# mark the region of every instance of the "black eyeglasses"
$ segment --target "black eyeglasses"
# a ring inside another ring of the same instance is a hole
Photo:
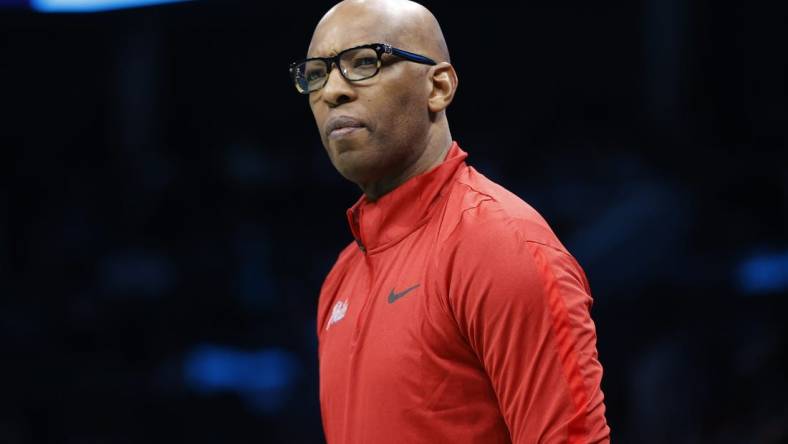
[[[337,65],[342,76],[349,81],[358,81],[370,78],[379,73],[382,64],[381,59],[382,54],[391,54],[413,62],[429,65],[437,65],[435,61],[427,57],[400,49],[381,43],[373,43],[343,50],[333,57],[312,57],[290,64],[290,74],[294,81],[297,90],[303,94],[308,94],[324,87],[327,82],[332,66]]]

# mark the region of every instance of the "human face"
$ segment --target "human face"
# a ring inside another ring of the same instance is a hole
[[[383,55],[380,72],[372,78],[351,82],[342,77],[338,69],[332,69],[324,88],[309,94],[309,102],[324,146],[334,166],[343,176],[364,188],[379,181],[395,181],[423,152],[430,123],[430,113],[428,108],[429,84],[427,76],[430,66],[411,63],[390,55]],[[419,48],[408,47],[406,43],[391,42],[390,36],[381,35],[380,31],[385,25],[371,13],[346,14],[344,10],[338,10],[318,26],[310,46],[309,56],[332,56],[345,49],[378,41],[390,43],[409,51],[418,52]]]

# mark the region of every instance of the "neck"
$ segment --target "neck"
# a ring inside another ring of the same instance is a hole
[[[432,169],[441,164],[444,160],[453,140],[447,128],[438,137],[430,138],[420,156],[402,171],[393,177],[360,185],[368,201],[374,202],[381,197],[396,188],[409,179]]]

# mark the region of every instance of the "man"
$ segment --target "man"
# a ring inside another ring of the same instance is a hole
[[[327,443],[585,443],[610,441],[600,383],[602,369],[597,359],[595,328],[589,314],[591,294],[584,273],[535,209],[465,164],[466,154],[452,138],[445,114],[459,84],[440,27],[432,14],[419,4],[401,0],[347,0],[334,6],[320,21],[311,40],[307,59],[290,65],[296,88],[308,97],[325,149],[338,172],[361,187],[364,195],[346,212],[354,241],[342,251],[320,290],[317,326],[319,342],[320,402]]]

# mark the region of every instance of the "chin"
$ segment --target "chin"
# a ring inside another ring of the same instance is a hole
[[[357,141],[348,139],[340,139],[338,140],[329,140],[328,143],[329,150],[334,153],[335,156],[340,156],[352,151],[356,151],[361,148],[361,144]]]
[[[375,172],[379,170],[380,160],[376,158],[369,153],[356,150],[346,150],[341,152],[337,152],[332,160],[335,167],[339,173],[349,181],[359,184],[368,182],[370,178],[375,176]]]
[[[335,139],[330,138],[326,139],[329,149],[338,155],[348,151],[355,151],[369,146],[369,141],[368,137],[364,137],[366,131],[360,130],[352,134]]]

